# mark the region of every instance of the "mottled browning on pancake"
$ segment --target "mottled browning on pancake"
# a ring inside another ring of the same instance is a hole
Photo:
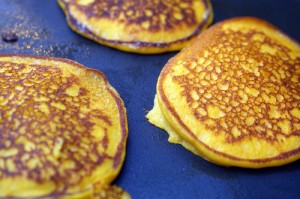
[[[239,165],[247,167],[262,167],[269,162],[278,160],[277,164],[286,163],[285,159],[296,159],[300,152],[300,145],[296,143],[300,136],[300,48],[298,43],[290,39],[274,27],[267,23],[258,19],[247,18],[229,20],[216,25],[199,37],[198,41],[193,44],[168,62],[159,77],[158,88],[159,101],[165,115],[172,115],[167,119],[174,118],[186,132],[176,132],[185,139],[185,133],[189,134],[187,138],[193,146],[203,145],[208,150],[229,160],[253,162]],[[172,104],[177,95],[173,92],[178,92],[192,115],[199,124],[204,125],[203,130],[210,133],[194,132],[189,125],[183,121],[179,108],[181,104]],[[221,138],[218,144],[209,145],[203,144],[212,137]],[[247,157],[243,157],[243,153],[233,154],[238,151],[235,147],[248,148]],[[277,152],[260,148],[267,145],[275,148]],[[259,157],[259,151],[266,150],[266,157]],[[221,145],[228,146],[229,151],[223,151]],[[221,165],[217,160],[205,157]],[[176,86],[170,87],[172,81]],[[230,161],[223,164],[230,165]],[[178,87],[178,91],[172,90]],[[204,157],[204,153],[198,152]],[[251,150],[256,150],[251,154]]]
[[[69,194],[71,187],[82,186],[79,190],[90,184],[98,181],[109,184],[120,169],[125,155],[125,145],[127,134],[127,122],[123,103],[114,89],[108,83],[104,75],[97,71],[86,68],[72,61],[61,59],[50,59],[34,57],[5,55],[0,57],[0,123],[1,127],[0,140],[0,180],[19,178],[25,178],[39,184],[52,182],[56,185],[49,196]],[[89,182],[83,182],[89,176],[95,175],[95,170],[106,164],[109,165],[108,160],[113,164],[107,168],[102,180],[100,175],[92,177]],[[83,82],[89,80],[85,78],[91,78],[91,82]],[[108,104],[96,105],[103,102]],[[95,82],[99,85],[91,85]]]
[[[115,20],[126,23],[126,25],[135,24],[139,25],[143,29],[153,32],[170,29],[171,30],[175,29],[181,23],[185,25],[190,26],[197,25],[198,23],[195,18],[195,10],[191,6],[194,0],[188,0],[184,1],[180,0],[166,1],[159,0],[155,1],[121,1],[99,0],[95,0],[86,5],[80,5],[80,1],[76,1],[79,5],[78,8],[84,13],[86,13],[88,18],[94,17],[97,18],[105,18],[111,20]]]
[[[189,43],[197,35],[211,23],[212,19],[212,11],[210,1],[206,0],[181,0],[171,1],[167,0],[145,1],[140,0],[136,1],[116,1],[94,0],[57,0],[65,12],[70,26],[77,32],[100,43],[123,50],[131,52],[144,53],[158,53],[168,51],[178,50]],[[101,25],[106,23],[112,24]]]
[[[183,61],[178,62],[190,72],[184,75],[174,76],[173,80],[183,88],[182,95],[186,97],[187,102],[195,117],[206,125],[206,128],[211,130],[217,133],[226,132],[226,142],[238,142],[250,135],[261,139],[265,139],[269,142],[278,141],[282,141],[287,137],[294,135],[300,136],[300,94],[300,85],[299,81],[300,73],[300,58],[293,60],[289,54],[292,51],[258,31],[250,31],[245,34],[238,31],[229,30],[226,34],[222,33],[214,36],[214,40],[210,44],[210,48],[201,52],[197,58],[191,63]],[[264,52],[271,49],[271,53]],[[275,55],[279,50],[280,54]]]
[[[103,188],[99,189],[102,191],[98,192],[96,190],[93,199],[129,199],[131,198],[129,194],[125,191],[119,187],[112,185],[114,186],[107,186]],[[97,190],[97,188],[94,189]]]
[[[81,176],[85,176],[99,163],[108,155],[104,153],[100,155],[97,151],[98,142],[91,142],[92,138],[90,134],[82,134],[82,132],[90,132],[94,124],[92,118],[96,117],[100,118],[108,125],[111,123],[108,117],[103,114],[101,110],[93,110],[88,114],[80,112],[80,107],[89,107],[89,100],[86,95],[87,91],[85,88],[78,88],[78,93],[68,94],[67,89],[73,85],[78,86],[79,79],[75,76],[71,76],[67,78],[63,78],[59,68],[47,67],[36,65],[31,65],[28,72],[24,73],[26,69],[26,65],[6,62],[0,62],[1,73],[0,74],[2,88],[0,92],[1,104],[1,118],[5,118],[5,123],[2,124],[2,129],[0,137],[1,147],[1,156],[4,157],[0,162],[11,162],[9,167],[2,171],[4,175],[19,175],[21,171],[27,173],[28,177],[36,181],[42,182],[51,178],[59,182],[64,178],[67,185],[69,180],[71,184],[75,184],[80,180]],[[56,168],[58,163],[56,159],[47,159],[47,155],[52,153],[54,157],[57,156],[64,146],[64,156],[58,157],[63,163],[65,158],[67,163],[70,167],[64,171],[58,171]],[[107,139],[105,127],[103,127],[104,136],[102,142],[105,149],[107,146]],[[84,168],[76,177],[75,181],[69,175],[83,168]],[[41,173],[35,171],[34,169],[40,169]],[[74,151],[80,151],[80,153],[74,153]]]

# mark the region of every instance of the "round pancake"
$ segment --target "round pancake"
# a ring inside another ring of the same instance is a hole
[[[255,168],[278,166],[300,159],[300,47],[298,43],[287,36],[274,26],[260,19],[247,17],[242,17],[223,21],[213,26],[199,36],[194,43],[180,52],[167,63],[160,74],[157,85],[157,96],[155,108],[147,115],[150,122],[168,131],[170,135],[169,141],[182,144],[188,149],[211,162],[221,165]]]
[[[133,0],[121,1],[99,0],[58,0],[59,4],[65,12],[69,26],[76,32],[99,43],[121,50],[129,52],[149,54],[166,52],[179,50],[187,45],[203,30],[212,22],[213,14],[210,0],[178,0],[174,1],[166,0],[158,0],[154,1],[146,0]]]
[[[41,198],[91,198],[95,193],[99,193],[103,190],[115,190],[106,188],[117,176],[122,166],[125,155],[125,148],[128,132],[126,111],[123,103],[118,93],[111,87],[103,73],[99,71],[87,68],[71,60],[55,58],[48,58],[20,55],[0,55],[0,124],[1,128],[0,141],[0,197]]]

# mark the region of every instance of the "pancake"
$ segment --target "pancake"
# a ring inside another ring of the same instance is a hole
[[[226,166],[233,166],[251,168],[259,168],[284,165],[300,158],[300,47],[298,43],[290,38],[280,30],[267,22],[260,19],[249,17],[239,17],[217,23],[203,33],[188,47],[169,60],[162,70],[157,83],[157,91],[154,108],[146,115],[151,123],[166,130],[170,134],[169,141],[173,143],[179,143],[194,153],[215,164]]]
[[[128,132],[126,111],[122,100],[116,90],[111,86],[102,72],[87,68],[71,60],[55,58],[48,58],[20,55],[0,55],[0,123],[1,127],[0,142],[0,198],[91,198],[114,193],[120,196],[129,195],[117,188],[110,188],[110,184],[116,177],[120,171],[125,157],[125,149]]]
[[[59,5],[61,6],[66,15],[69,26],[76,32],[101,44],[115,48],[123,51],[146,54],[162,53],[163,52],[180,50],[194,40],[194,38],[212,22],[213,14],[210,0],[178,0],[174,1],[166,0],[158,0],[154,1],[146,0],[131,0],[121,1],[99,0],[58,0]]]

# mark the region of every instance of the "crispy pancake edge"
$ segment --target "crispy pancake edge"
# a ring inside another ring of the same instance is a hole
[[[164,79],[169,73],[172,69],[173,63],[178,56],[182,56],[188,50],[184,49],[174,57],[170,59],[162,70],[158,79],[157,85],[157,89],[158,99],[159,105],[164,117],[168,123],[177,133],[177,135],[190,144],[197,150],[198,154],[209,161],[219,165],[228,166],[234,166],[250,168],[257,168],[277,166],[283,165],[294,161],[300,158],[300,146],[293,150],[286,152],[280,154],[271,158],[250,159],[242,158],[235,157],[218,151],[210,147],[199,140],[197,138],[184,122],[180,119],[180,113],[177,113],[174,107],[170,102],[164,92],[163,87]],[[292,40],[296,45],[300,45],[297,41],[287,35],[281,30],[266,21],[253,17],[239,17],[225,20],[216,24],[201,35],[202,36],[208,35],[212,33],[214,29],[218,28],[228,21],[250,20],[259,23],[284,35],[288,39]]]
[[[75,32],[87,38],[104,45],[120,50],[127,52],[142,54],[157,54],[166,52],[177,51],[183,48],[189,44],[203,31],[210,25],[213,20],[214,16],[212,6],[210,0],[203,0],[207,11],[209,13],[206,18],[206,19],[202,21],[191,35],[187,37],[171,42],[163,43],[146,42],[136,41],[131,41],[129,42],[117,40],[110,40],[102,38],[98,36],[87,28],[78,22],[74,17],[70,15],[67,3],[63,2],[63,0],[57,0],[59,5],[62,9],[66,16],[67,22],[70,28]]]

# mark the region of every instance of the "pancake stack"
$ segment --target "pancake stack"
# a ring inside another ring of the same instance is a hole
[[[125,150],[128,131],[126,111],[123,102],[115,89],[111,87],[103,73],[96,70],[89,69],[75,62],[66,59],[48,58],[18,55],[0,55],[0,124],[1,128],[0,139],[0,197],[9,198],[106,198],[113,195],[117,198],[131,198],[126,192],[115,186],[110,187],[110,183],[114,180],[120,171],[125,157]]]
[[[149,0],[130,0],[122,1],[100,0],[57,0],[66,15],[69,26],[76,32],[101,44],[125,51],[130,52],[148,54],[160,53],[170,51],[175,51],[181,49],[193,41],[195,37],[209,25],[212,21],[213,16],[212,7],[209,0],[176,0],[178,1],[162,0],[155,1]]]
[[[298,43],[290,38],[277,28],[265,21],[256,18],[246,17],[241,17],[219,22],[200,35],[193,44],[183,50],[170,60],[164,67],[158,79],[157,86],[157,91],[154,108],[148,113],[147,117],[151,123],[166,130],[170,136],[168,141],[181,144],[189,150],[209,161],[218,165],[257,168],[276,166],[287,164],[300,158],[300,47]]]

